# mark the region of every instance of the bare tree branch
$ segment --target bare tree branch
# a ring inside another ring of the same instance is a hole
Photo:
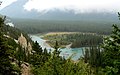
[[[0,1],[0,6],[2,3],[2,1]]]
[[[120,13],[118,11],[118,16],[120,20]]]

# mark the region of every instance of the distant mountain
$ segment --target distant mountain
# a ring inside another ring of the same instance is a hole
[[[10,17],[18,18],[21,17],[22,19],[23,15],[25,17],[29,17],[25,15],[30,12],[25,11],[23,8],[23,5],[29,0],[16,0],[18,1],[14,2],[10,5],[6,7],[0,11],[1,14],[6,15]]]
[[[23,5],[24,7],[24,4],[29,0],[17,0],[17,1],[6,7],[0,11],[1,14],[6,15],[12,18],[26,18],[33,19],[48,20],[107,20],[109,21],[113,20],[111,21],[115,20],[114,21],[118,20],[117,14],[107,13],[97,13],[99,12],[88,13],[74,14],[74,12],[72,11],[67,12],[63,12],[58,10],[57,9],[53,11],[53,10],[50,11],[44,14],[42,14],[36,11],[37,10],[28,11],[24,10]]]

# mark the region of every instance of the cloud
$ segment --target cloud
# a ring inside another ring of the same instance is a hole
[[[0,6],[0,10],[6,7],[16,1],[18,0],[1,0],[0,1],[2,1],[2,5]]]
[[[120,0],[30,0],[24,5],[24,9],[29,10],[27,11],[36,10],[39,12],[44,12],[44,13],[49,11],[52,10],[58,9],[58,10],[66,12],[68,11],[72,11],[70,10],[74,11],[75,14],[86,12],[94,12],[92,11],[101,12],[118,12],[120,9]]]

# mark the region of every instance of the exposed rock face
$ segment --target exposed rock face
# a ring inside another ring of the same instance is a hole
[[[32,54],[31,51],[32,51],[32,47],[30,42],[29,41],[27,45],[27,40],[26,39],[21,32],[21,35],[18,39],[18,43],[22,46],[23,50],[24,48],[27,56],[29,54],[27,53]]]
[[[21,35],[18,39],[19,44],[23,47],[21,48],[24,48],[26,51],[27,47],[27,41],[25,37],[24,37],[22,33],[21,34]]]
[[[30,42],[28,42],[28,46],[27,49],[28,47],[28,51],[31,55],[32,54],[31,51],[32,51],[32,47]]]
[[[25,63],[21,64],[22,70],[21,68],[22,74],[20,75],[32,75],[32,73],[30,71],[31,69],[29,64],[24,62]]]
[[[71,48],[72,44],[72,43],[68,45],[66,45],[67,50],[68,49]]]

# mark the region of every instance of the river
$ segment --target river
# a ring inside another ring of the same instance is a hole
[[[64,56],[65,58],[68,59],[69,57],[71,57],[71,59],[75,61],[78,60],[81,56],[83,56],[83,51],[82,50],[83,48],[62,48],[62,49],[60,49],[61,53],[60,53],[60,56]],[[48,53],[50,50],[54,50],[54,48],[51,47],[50,46],[49,44],[46,43],[46,40],[42,39],[40,36],[37,36],[37,35],[30,35],[31,38],[33,41],[37,41],[42,48],[42,49],[46,48],[48,50]],[[72,56],[72,57],[71,56]]]

